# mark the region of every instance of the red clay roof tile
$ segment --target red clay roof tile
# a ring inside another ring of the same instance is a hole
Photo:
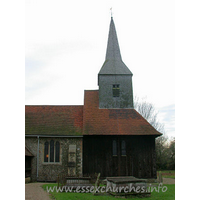
[[[98,90],[85,91],[84,106],[25,106],[25,127],[26,135],[89,135],[158,135],[162,135],[154,128],[134,109],[99,109],[99,103]]]
[[[153,127],[134,109],[99,109],[99,104],[98,91],[85,91],[85,97],[83,117],[83,135],[162,135]]]
[[[26,135],[82,135],[83,121],[83,106],[26,106],[25,109],[25,127]]]

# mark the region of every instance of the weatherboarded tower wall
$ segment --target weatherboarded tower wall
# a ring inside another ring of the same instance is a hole
[[[99,75],[99,107],[102,108],[133,108],[133,101],[132,82],[132,76],[128,75]],[[114,96],[115,91],[113,90],[120,90],[116,92],[116,96]],[[117,95],[117,92],[118,93],[120,94]],[[116,86],[116,88],[113,87]],[[118,89],[117,87],[118,85]]]

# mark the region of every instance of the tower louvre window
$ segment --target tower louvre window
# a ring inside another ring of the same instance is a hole
[[[113,97],[119,97],[120,95],[120,93],[119,84],[114,84],[113,87]]]

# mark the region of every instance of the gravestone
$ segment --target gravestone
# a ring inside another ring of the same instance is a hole
[[[76,145],[69,145],[68,160],[68,176],[76,176]]]

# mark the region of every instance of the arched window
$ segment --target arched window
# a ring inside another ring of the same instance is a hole
[[[44,162],[48,162],[48,155],[49,157],[48,152],[49,143],[47,142],[45,142],[44,149]]]
[[[59,162],[60,160],[60,144],[57,140],[56,142],[55,151],[55,162]]]
[[[117,156],[117,145],[116,140],[113,140],[113,156]]]
[[[60,161],[60,142],[58,141],[54,142],[56,141],[52,140],[49,142],[46,141],[44,144],[44,162],[52,162],[50,163],[54,162],[59,163]]]
[[[50,142],[50,162],[54,162],[54,142],[52,139]]]
[[[122,142],[121,149],[122,153],[121,151],[122,156],[126,156],[126,144],[124,140]]]

